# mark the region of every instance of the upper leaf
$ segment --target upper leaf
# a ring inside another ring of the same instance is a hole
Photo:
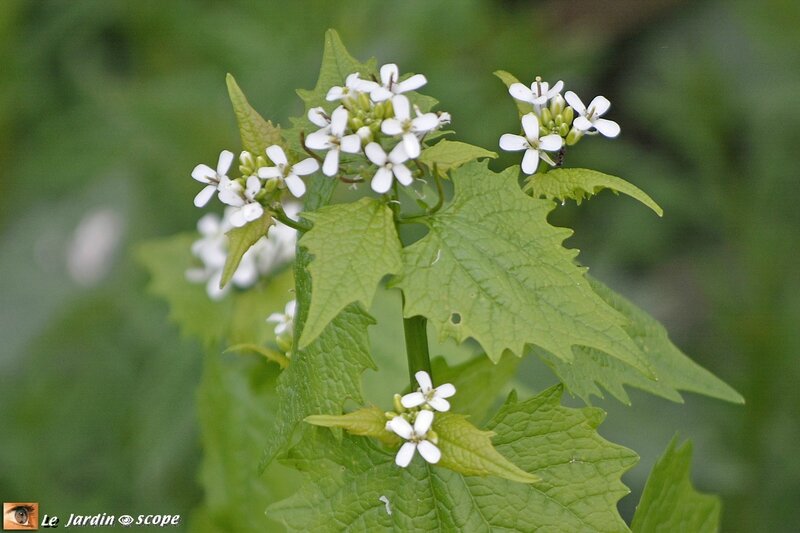
[[[607,188],[617,193],[623,193],[639,201],[654,211],[659,216],[663,216],[663,209],[644,192],[632,184],[620,178],[589,169],[577,168],[558,168],[545,173],[535,174],[529,177],[523,190],[536,197],[563,201],[567,199],[574,199],[579,205],[585,197],[594,195]]]
[[[636,453],[603,440],[595,431],[603,412],[596,409],[570,409],[559,405],[561,387],[555,387],[528,401],[519,402],[512,396],[494,418],[489,428],[496,433],[493,441],[497,451],[524,471],[542,478],[538,483],[520,483],[496,477],[467,476],[415,459],[406,470],[394,465],[394,452],[380,448],[370,439],[346,435],[338,445],[327,432],[317,431],[289,452],[289,463],[307,473],[309,481],[297,494],[268,508],[268,515],[284,523],[290,531],[454,531],[582,531],[614,532],[627,530],[616,509],[616,501],[628,492],[619,477],[637,461]]]
[[[690,477],[690,468],[692,452],[692,444],[688,441],[679,447],[675,436],[664,454],[655,465],[647,481],[641,499],[634,516],[631,528],[634,533],[653,533],[667,531],[701,533],[712,533],[718,531],[721,512],[721,503],[718,497],[697,492],[692,485]]]
[[[394,225],[392,212],[386,205],[374,199],[363,198],[356,202],[324,207],[313,213],[305,213],[304,217],[314,222],[314,227],[301,238],[300,245],[306,247],[314,257],[309,267],[312,281],[311,304],[300,341],[301,349],[316,338],[330,321],[347,305],[359,301],[369,308],[378,283],[385,275],[400,272],[402,268],[401,245]]]
[[[516,77],[507,71],[499,70],[493,73],[508,87],[515,83],[520,83]],[[525,102],[514,98],[520,117],[533,111],[533,106],[530,102]]]
[[[263,119],[261,115],[252,108],[232,75],[228,73],[226,80],[230,99],[233,106],[240,132],[243,148],[255,155],[264,155],[266,147],[275,144],[282,144],[280,128],[273,125],[270,121]]]
[[[241,227],[231,229],[226,234],[229,239],[229,247],[220,283],[220,288],[224,287],[231,279],[235,273],[244,255],[259,239],[267,234],[269,228],[274,222],[271,216],[267,211],[261,217],[248,223]]]
[[[496,153],[477,146],[462,142],[456,141],[442,140],[436,144],[422,151],[419,161],[431,168],[435,165],[439,173],[443,176],[449,171],[471,161],[481,158],[497,158]]]
[[[650,365],[657,380],[648,379],[634,368],[600,351],[579,347],[573,349],[575,359],[571,365],[550,354],[537,350],[538,354],[555,372],[571,393],[576,394],[589,404],[592,395],[603,397],[602,393],[595,383],[601,385],[614,396],[626,404],[630,403],[623,384],[627,384],[676,402],[684,401],[678,390],[690,391],[735,403],[744,403],[742,396],[718,378],[683,354],[669,339],[665,328],[653,318],[624,298],[593,278],[587,276],[592,288],[605,302],[629,320],[623,327],[637,345]]]
[[[491,172],[485,163],[469,163],[454,172],[455,197],[449,206],[427,219],[429,234],[403,251],[404,271],[393,283],[403,289],[406,299],[404,316],[425,315],[442,335],[450,335],[460,342],[471,336],[478,341],[492,360],[497,362],[505,349],[521,356],[525,343],[538,345],[566,361],[573,360],[572,346],[579,345],[600,349],[647,373],[647,365],[640,358],[639,350],[622,328],[626,320],[595,294],[584,277],[585,269],[572,262],[577,252],[563,248],[562,241],[571,234],[570,230],[550,226],[546,219],[553,202],[527,197],[516,184],[517,168],[510,168],[499,174]]]

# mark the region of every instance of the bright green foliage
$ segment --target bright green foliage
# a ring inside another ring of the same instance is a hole
[[[436,144],[422,151],[418,160],[433,170],[434,164],[440,175],[444,176],[448,171],[453,170],[471,161],[481,158],[497,158],[496,153],[474,145],[458,141],[442,140]]]
[[[495,436],[493,432],[480,430],[468,421],[465,415],[450,413],[438,413],[434,421],[433,428],[438,438],[437,444],[442,453],[438,466],[450,469],[468,476],[494,476],[522,483],[533,483],[541,480],[538,477],[522,470],[509,461],[492,446],[491,438]]]
[[[269,228],[274,222],[270,214],[266,212],[258,219],[254,220],[239,228],[233,228],[226,233],[229,239],[229,246],[228,253],[220,282],[220,289],[228,283],[235,273],[244,255],[258,240],[266,235]]]
[[[310,424],[325,427],[334,427],[341,428],[353,435],[374,437],[391,444],[396,444],[400,441],[396,435],[386,429],[387,416],[381,409],[375,406],[364,408],[342,415],[314,415],[306,417],[305,421]]]
[[[402,270],[401,245],[394,225],[392,212],[384,203],[368,198],[363,198],[357,202],[324,207],[313,213],[305,213],[304,217],[314,222],[314,227],[301,238],[300,245],[306,247],[314,257],[309,266],[312,280],[311,304],[300,341],[301,348],[306,346],[317,337],[329,322],[347,305],[354,302],[359,302],[369,307],[378,284],[385,275],[397,273]]]
[[[273,125],[270,121],[266,120],[256,111],[252,108],[232,75],[228,73],[226,80],[230,99],[235,112],[242,142],[243,148],[256,156],[265,154],[266,147],[275,144],[282,144],[280,128]]]
[[[596,383],[602,386],[618,399],[626,404],[630,403],[623,385],[628,384],[676,402],[683,402],[678,390],[691,391],[735,403],[744,403],[742,396],[718,378],[683,354],[669,339],[665,328],[649,315],[598,281],[588,277],[591,286],[600,297],[630,321],[623,327],[637,345],[651,366],[657,380],[648,379],[634,368],[600,351],[579,347],[574,348],[575,359],[572,364],[567,364],[551,354],[538,351],[540,356],[555,372],[570,392],[577,395],[588,403],[592,395],[603,397]]]
[[[470,337],[478,341],[492,360],[497,361],[506,349],[520,356],[526,343],[539,345],[567,362],[573,360],[572,345],[581,345],[600,349],[646,372],[647,365],[640,357],[638,349],[622,328],[626,320],[593,292],[584,275],[585,270],[572,262],[577,252],[563,248],[562,242],[572,232],[548,225],[546,217],[553,205],[550,201],[532,199],[520,191],[516,181],[518,169],[514,167],[499,174],[490,171],[485,163],[469,163],[454,173],[455,197],[449,206],[428,219],[429,234],[403,251],[405,270],[393,283],[404,291],[406,297],[405,316],[424,315],[431,321],[440,333],[462,341]]]
[[[268,508],[268,516],[284,523],[290,531],[462,531],[479,532],[496,530],[515,531],[623,531],[627,529],[617,512],[616,501],[627,492],[619,477],[636,462],[637,456],[632,451],[605,441],[595,431],[604,414],[594,408],[572,409],[559,406],[561,388],[555,387],[530,400],[520,402],[512,395],[490,423],[489,428],[497,434],[492,441],[499,452],[524,471],[542,478],[537,484],[520,483],[494,477],[465,476],[425,462],[417,456],[406,470],[395,466],[393,450],[382,449],[370,439],[346,435],[338,444],[327,431],[316,431],[290,451],[288,463],[308,474],[309,481],[297,494]],[[388,499],[388,509],[380,497]]]
[[[493,73],[508,87],[515,83],[520,83],[518,79],[507,71],[499,70]],[[520,116],[524,115],[533,111],[533,107],[532,104],[515,99],[513,99],[517,107]]]
[[[664,454],[655,465],[648,479],[631,525],[632,533],[665,533],[670,532],[713,533],[719,530],[721,503],[719,497],[700,493],[693,488],[690,478],[690,468],[692,452],[692,443],[688,441],[679,447],[675,436]]]
[[[528,178],[524,190],[537,198],[544,198],[561,201],[568,199],[574,199],[579,205],[584,198],[595,195],[604,189],[609,189],[616,193],[623,193],[639,201],[654,211],[658,216],[663,216],[663,209],[643,191],[632,184],[620,178],[589,169],[579,168],[558,168],[545,173],[534,174]]]
[[[286,368],[289,363],[288,357],[279,351],[252,343],[241,343],[228,347],[225,351],[225,353],[256,353],[268,360],[274,362],[279,365],[280,368]]]

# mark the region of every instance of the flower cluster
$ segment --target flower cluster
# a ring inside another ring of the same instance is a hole
[[[449,383],[434,388],[429,374],[424,371],[418,371],[415,376],[419,386],[417,390],[403,396],[395,395],[395,408],[397,412],[387,413],[388,421],[385,427],[406,441],[399,450],[396,456],[395,461],[398,466],[405,467],[410,463],[416,451],[429,463],[437,463],[441,457],[441,453],[437,446],[438,439],[435,433],[431,428],[435,417],[435,412],[447,412],[450,408],[450,404],[446,399],[457,393],[455,387]]]
[[[276,341],[279,347],[287,356],[291,357],[291,351],[293,340],[294,326],[294,322],[296,310],[296,300],[291,300],[286,305],[283,313],[273,313],[265,320],[269,323],[275,324],[274,332],[276,336]]]
[[[562,97],[563,81],[559,81],[551,87],[538,76],[530,88],[521,83],[514,83],[509,86],[509,93],[517,100],[531,105],[532,111],[521,117],[523,135],[511,134],[502,135],[499,142],[500,148],[506,151],[525,151],[521,166],[524,173],[529,175],[536,173],[541,159],[553,167],[559,164],[566,146],[575,145],[583,135],[594,135],[598,133],[610,138],[616,137],[620,132],[620,126],[615,122],[601,117],[610,109],[610,101],[602,96],[595,97],[587,107],[573,91],[567,91]],[[554,161],[548,152],[559,152],[559,162]]]
[[[197,227],[201,237],[192,244],[191,252],[199,260],[200,266],[191,268],[186,273],[186,278],[193,283],[205,283],[208,296],[214,300],[219,300],[229,291],[230,284],[221,290],[219,286],[228,252],[228,239],[225,233],[234,227],[232,220],[238,211],[233,207],[227,207],[222,217],[214,213],[205,214],[198,222]],[[255,284],[260,277],[269,275],[290,262],[294,259],[297,236],[296,230],[277,222],[269,231],[267,236],[261,238],[244,254],[238,267],[231,280],[232,284],[239,288],[248,288]],[[289,203],[286,211],[292,216],[300,209],[296,203]]]

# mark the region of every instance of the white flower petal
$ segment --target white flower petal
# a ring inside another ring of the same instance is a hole
[[[305,184],[301,178],[295,175],[288,175],[284,180],[285,183],[291,194],[297,198],[302,197],[306,191],[306,187]]]
[[[325,115],[324,108],[320,106],[309,109],[307,116],[310,122],[319,127],[324,127],[328,125],[328,121]]]
[[[406,121],[410,119],[410,103],[407,97],[401,95],[397,95],[392,98],[392,105],[394,112],[395,118],[402,122]]]
[[[258,177],[262,179],[273,179],[281,177],[282,175],[280,168],[276,167],[260,167],[257,172]]]
[[[521,168],[524,173],[530,175],[535,173],[539,163],[539,154],[538,150],[532,149],[528,149],[525,153],[523,157]]]
[[[393,176],[392,171],[387,168],[382,166],[376,172],[371,182],[371,188],[376,192],[380,194],[386,193],[391,187]]]
[[[249,176],[246,181],[246,187],[245,194],[248,199],[253,200],[255,196],[261,189],[262,185],[261,181],[258,176]]]
[[[202,183],[208,184],[215,180],[217,176],[215,170],[204,164],[198,164],[193,170],[191,174],[192,178]]]
[[[521,119],[523,130],[525,135],[529,140],[538,139],[539,137],[539,121],[537,116],[533,113],[529,113],[525,115]]]
[[[415,74],[409,78],[396,84],[395,91],[397,93],[404,93],[410,91],[414,91],[425,85],[428,82],[425,76],[421,74]]]
[[[387,100],[392,97],[394,93],[393,93],[388,89],[384,87],[378,87],[372,91],[371,90],[370,96],[373,101],[377,103]]]
[[[344,96],[344,88],[339,86],[335,86],[330,88],[326,96],[326,101],[333,101],[342,99]]]
[[[414,431],[410,423],[401,416],[397,416],[389,421],[389,426],[391,430],[399,436],[405,439],[411,438],[414,432]]]
[[[450,407],[449,403],[446,399],[439,397],[434,396],[427,402],[429,406],[436,410],[436,411],[443,412],[449,411]]]
[[[304,176],[309,175],[315,172],[319,169],[320,165],[315,159],[311,158],[306,158],[292,166],[292,173],[300,176]]]
[[[413,177],[411,171],[403,164],[393,164],[392,170],[395,176],[400,183],[405,186],[410,186],[413,182]]]
[[[432,424],[434,417],[433,411],[423,410],[418,413],[414,422],[413,429],[415,434],[420,437],[426,434],[430,428]]]
[[[582,115],[586,113],[586,108],[579,97],[575,93],[571,91],[567,91],[564,96],[564,97],[567,102],[577,113]]]
[[[232,213],[230,219],[231,224],[235,227],[240,227],[244,226],[247,222],[244,216],[243,208],[239,208]]]
[[[370,161],[375,164],[380,166],[385,164],[388,158],[386,154],[382,148],[378,143],[373,142],[368,144],[365,148],[365,154]]]
[[[556,134],[550,134],[545,136],[540,139],[539,148],[540,150],[555,151],[560,149],[563,144],[563,140],[561,136]]]
[[[404,128],[402,123],[397,119],[393,118],[389,118],[382,121],[381,126],[381,130],[384,134],[393,136],[402,134]]]
[[[308,135],[305,140],[306,147],[315,150],[329,149],[332,145],[330,141],[330,129],[326,127]]]
[[[417,444],[412,442],[407,442],[402,445],[397,454],[395,461],[398,466],[403,467],[407,467],[410,463],[413,458],[415,451],[417,447]]]
[[[592,128],[593,124],[584,116],[579,116],[574,118],[573,124],[575,128],[581,131],[586,131]]]
[[[272,323],[280,323],[284,321],[284,315],[280,313],[272,313],[266,320],[267,322]]]
[[[554,86],[547,91],[548,98],[552,98],[554,97],[562,91],[564,85],[563,80],[560,80],[554,84]]]
[[[262,216],[264,211],[262,205],[258,203],[248,203],[240,209],[245,220],[249,222],[256,220]]]
[[[347,153],[357,153],[360,151],[361,143],[361,138],[356,134],[351,134],[345,136],[341,138],[340,143],[340,149]]]
[[[272,145],[266,148],[266,153],[270,160],[277,166],[289,164],[284,151],[279,145]]]
[[[330,177],[335,176],[338,171],[339,161],[339,151],[338,147],[332,149],[328,151],[324,160],[322,169],[324,174]]]
[[[340,106],[333,111],[331,118],[331,134],[337,137],[343,137],[347,124],[348,116],[348,112],[346,108]]]
[[[434,130],[438,128],[440,123],[439,118],[435,113],[426,113],[412,120],[412,131],[418,133],[422,133]]]
[[[381,67],[380,72],[381,83],[385,86],[388,86],[392,83],[397,83],[399,75],[399,70],[397,64],[389,63],[391,64],[386,64]]]
[[[527,102],[533,102],[534,96],[530,88],[521,83],[513,83],[508,89],[509,94],[516,99]]]
[[[297,304],[296,300],[290,300],[286,305],[284,310],[287,317],[292,318],[294,318]],[[293,232],[296,231],[292,229]]]
[[[518,151],[530,149],[530,144],[527,139],[519,135],[511,134],[505,134],[501,136],[499,143],[500,148],[506,151]]]
[[[599,117],[607,112],[611,105],[609,100],[603,96],[598,96],[593,99],[589,105],[589,109],[593,110],[595,116]]]
[[[401,399],[401,404],[406,408],[411,408],[416,407],[425,403],[425,396],[420,392],[413,392],[403,396]]]
[[[438,463],[441,458],[441,453],[437,446],[431,442],[427,440],[423,440],[417,444],[417,449],[422,457],[429,463],[434,464]]]
[[[223,232],[220,223],[220,217],[215,213],[207,213],[198,220],[197,227],[200,234],[204,236],[215,236]]]
[[[216,191],[216,185],[211,184],[205,187],[195,196],[194,201],[194,205],[197,207],[204,207],[210,200]]]
[[[419,140],[414,133],[409,132],[403,135],[403,146],[405,151],[409,158],[415,159],[420,156],[421,149]]]
[[[231,166],[234,156],[232,152],[227,150],[223,150],[220,154],[218,161],[216,173],[220,176],[226,175]]]
[[[388,160],[395,164],[403,163],[409,159],[409,157],[406,151],[403,143],[399,143],[388,153]]]
[[[435,396],[442,398],[447,398],[451,397],[456,393],[456,389],[454,385],[450,383],[446,383],[441,385],[436,388]]]
[[[244,205],[245,201],[237,191],[232,189],[226,189],[221,191],[220,191],[218,196],[221,202],[227,205],[235,207],[240,207]]]
[[[423,392],[431,391],[433,387],[431,378],[429,374],[425,371],[419,371],[415,373],[415,378]]]
[[[606,119],[600,118],[596,119],[593,125],[600,133],[606,137],[611,138],[618,136],[621,130],[619,124],[613,121]]]

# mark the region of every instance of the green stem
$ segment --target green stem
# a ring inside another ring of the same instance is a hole
[[[431,367],[427,337],[427,318],[418,315],[412,317],[403,319],[406,349],[410,381],[412,389],[417,389],[415,373],[422,370],[431,375]],[[403,305],[405,305],[405,298],[403,298]]]
[[[303,233],[311,229],[312,226],[302,221],[295,221],[289,218],[286,214],[282,207],[278,207],[274,212],[272,216],[277,220],[285,225],[297,230]]]

